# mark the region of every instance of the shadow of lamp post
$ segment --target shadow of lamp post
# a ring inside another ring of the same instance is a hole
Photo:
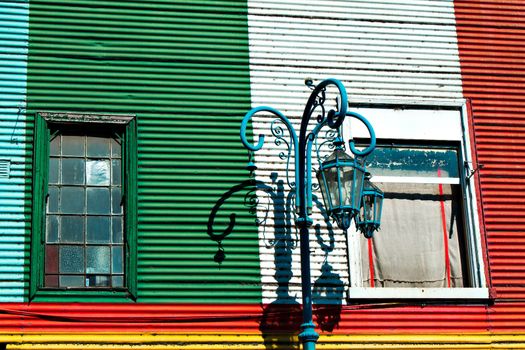
[[[254,108],[247,113],[242,121],[240,134],[242,143],[250,152],[250,162],[248,168],[253,171],[256,167],[251,160],[254,152],[260,150],[264,143],[264,135],[260,134],[256,145],[247,140],[247,130],[249,121],[256,113],[272,114],[288,129],[290,140],[288,147],[288,165],[292,154],[294,159],[295,182],[290,183],[295,193],[297,213],[296,224],[300,230],[301,282],[303,305],[303,319],[299,336],[305,350],[314,350],[318,338],[312,318],[312,301],[309,236],[309,228],[313,222],[311,217],[312,211],[312,149],[322,128],[326,125],[333,130],[335,135],[331,140],[333,153],[327,157],[320,157],[319,146],[316,151],[320,163],[317,175],[327,213],[335,220],[341,229],[347,230],[354,219],[358,228],[369,238],[379,226],[379,222],[374,220],[375,225],[371,224],[374,218],[369,217],[382,208],[368,208],[367,205],[380,205],[382,196],[377,200],[362,201],[365,179],[364,158],[374,150],[376,141],[374,131],[368,120],[358,113],[347,111],[348,103],[346,89],[338,79],[326,79],[315,86],[311,80],[306,80],[305,84],[313,89],[305,107],[298,136],[293,126],[286,116],[274,108],[263,106]],[[345,153],[345,144],[342,138],[341,128],[345,117],[356,118],[366,126],[370,135],[370,144],[362,152],[356,148],[353,140],[349,140],[349,147],[355,158]],[[331,85],[338,89],[338,107],[327,111],[325,106],[327,89]],[[283,140],[281,129],[278,133],[272,132],[279,142]],[[317,114],[315,124],[308,126],[314,114]],[[368,194],[373,196],[377,192],[369,191]]]

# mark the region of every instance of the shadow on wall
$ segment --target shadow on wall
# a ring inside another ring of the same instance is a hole
[[[208,236],[219,245],[214,260],[220,265],[227,257],[222,243],[234,229],[236,217],[236,213],[225,214],[228,200],[240,193],[244,193],[244,203],[252,215],[256,215],[256,224],[260,229],[266,248],[273,248],[273,261],[275,268],[274,278],[277,283],[275,292],[276,298],[269,304],[264,306],[259,328],[264,339],[266,349],[300,349],[297,338],[302,320],[302,308],[296,297],[290,292],[290,282],[293,276],[292,263],[292,251],[299,249],[297,231],[294,227],[294,191],[285,192],[284,181],[278,178],[276,173],[272,173],[272,187],[260,181],[248,180],[233,187],[223,195],[216,203],[210,214],[208,225]],[[314,198],[315,204],[320,208],[328,229],[327,234],[323,235],[319,224],[314,227],[317,241],[326,256],[321,269],[321,274],[314,282],[312,292],[312,298],[314,305],[314,320],[317,324],[319,329],[325,332],[331,332],[338,326],[340,319],[344,289],[344,283],[328,262],[328,256],[334,250],[335,244],[334,233],[329,219],[320,201]],[[269,210],[273,210],[273,238],[266,239],[267,222]],[[227,228],[220,233],[214,232],[213,225]]]
[[[274,187],[274,192],[272,196],[274,215],[274,238],[265,242],[268,248],[273,248],[273,260],[275,268],[274,278],[277,283],[275,300],[264,306],[259,328],[263,336],[267,349],[299,349],[296,336],[302,322],[301,306],[294,296],[290,295],[290,282],[293,276],[292,265],[292,251],[297,248],[297,236],[294,240],[294,230],[292,222],[294,195],[292,190],[286,195],[284,189],[284,180],[277,180],[277,174],[273,172],[271,177]]]
[[[314,196],[314,202],[320,209],[327,226],[328,238],[328,242],[325,241],[319,224],[315,226],[315,235],[318,243],[323,251],[325,256],[323,264],[321,268],[321,274],[314,283],[312,293],[312,299],[314,306],[313,314],[318,327],[325,332],[331,332],[338,327],[340,321],[342,308],[342,302],[344,294],[344,283],[341,279],[340,275],[333,271],[333,267],[328,262],[329,255],[334,251],[335,245],[335,238],[332,224],[321,202]]]

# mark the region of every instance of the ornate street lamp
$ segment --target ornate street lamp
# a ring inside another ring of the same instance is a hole
[[[382,205],[384,194],[381,190],[370,181],[371,177],[370,173],[365,173],[365,180],[362,195],[361,205],[359,213],[356,219],[356,225],[358,230],[367,238],[372,238],[374,232],[378,230],[380,226],[382,209]]]
[[[320,166],[317,176],[329,215],[334,218],[340,228],[346,230],[360,210],[365,170],[363,164],[355,158],[345,153],[340,128],[346,116],[360,120],[367,128],[370,135],[370,145],[362,151],[356,149],[353,141],[349,142],[349,147],[354,156],[365,157],[375,149],[375,134],[371,125],[364,117],[357,113],[347,111],[348,103],[346,90],[340,81],[335,79],[326,79],[314,87],[306,105],[301,121],[299,136],[286,116],[274,108],[264,106],[254,108],[247,113],[242,121],[240,134],[242,143],[251,153],[260,150],[264,144],[264,135],[260,135],[256,146],[247,139],[248,123],[255,114],[260,112],[273,114],[277,117],[272,124],[271,132],[277,138],[276,143],[288,145],[288,163],[293,151],[295,166],[295,182],[289,184],[294,191],[298,216],[295,223],[300,229],[302,299],[303,303],[303,318],[302,331],[299,335],[304,350],[314,350],[318,338],[312,318],[312,303],[309,238],[309,228],[313,222],[310,216],[312,209],[312,146],[317,142],[320,131],[326,125],[335,131],[336,137],[330,140],[335,148],[334,152],[326,158],[320,157],[320,145],[317,149],[317,156],[320,160]],[[329,85],[335,86],[339,91],[339,105],[337,109],[326,111],[324,104],[326,100],[326,90]],[[285,140],[282,127],[275,125],[276,121],[284,124],[289,134],[289,141]],[[314,112],[317,116],[314,128],[308,126]],[[313,87],[311,80],[307,80],[305,85]],[[253,170],[254,164],[249,167]]]

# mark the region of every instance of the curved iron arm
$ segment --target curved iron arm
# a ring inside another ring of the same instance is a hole
[[[324,95],[327,86],[331,85],[335,85],[339,91],[341,101],[338,111],[331,110],[327,112],[326,121],[330,128],[335,129],[339,128],[343,123],[348,107],[348,101],[346,89],[342,83],[337,79],[329,78],[319,83],[312,92],[305,107],[301,121],[299,137],[299,146],[297,154],[297,158],[299,158],[299,165],[296,169],[296,180],[297,186],[302,192],[298,201],[298,207],[300,219],[308,221],[308,203],[311,197],[308,194],[306,181],[311,181],[311,152],[307,152],[307,146],[308,140],[313,141],[316,135],[314,134],[312,139],[308,134],[308,126],[312,115],[318,104],[319,93]],[[321,120],[317,120],[318,124],[323,124],[325,120],[323,115]],[[315,130],[320,130],[319,126]]]
[[[361,151],[357,150],[354,143],[353,138],[349,140],[350,149],[352,153],[358,156],[362,156],[363,157],[368,155],[375,149],[376,143],[376,138],[374,130],[369,121],[364,117],[358,113],[349,111],[351,112],[347,112],[346,116],[352,117],[357,119],[361,121],[366,127],[370,135],[370,144],[365,150]]]
[[[247,131],[248,124],[251,119],[256,113],[263,112],[268,112],[275,115],[281,120],[288,130],[289,133],[292,140],[292,144],[291,146],[294,152],[297,152],[298,146],[298,142],[297,135],[293,126],[287,117],[282,113],[276,109],[269,107],[265,106],[262,106],[251,109],[242,120],[240,133],[241,141],[245,147],[249,150],[254,152],[259,150],[263,147],[265,138],[263,134],[259,134],[258,144],[254,145],[248,140],[246,135]],[[296,171],[295,176],[295,191],[296,195],[295,197],[297,202],[299,195],[299,190],[297,184],[297,171],[298,167],[299,157],[295,156],[294,158]]]
[[[266,106],[259,106],[261,107],[256,107],[247,112],[241,123],[240,137],[243,144],[246,148],[252,151],[258,151],[263,147],[265,138],[263,134],[259,134],[259,137],[257,145],[253,145],[247,138],[246,133],[249,121],[256,113],[263,112],[268,112],[273,114],[283,121],[291,135],[295,147],[297,140],[296,132],[291,123],[286,116],[276,109]]]

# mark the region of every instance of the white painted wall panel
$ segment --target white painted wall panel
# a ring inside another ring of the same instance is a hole
[[[382,100],[461,99],[462,95],[460,69],[452,1],[417,0],[413,1],[385,0],[316,1],[314,5],[300,0],[261,0],[248,1],[252,106],[268,105],[281,111],[297,125],[310,92],[304,84],[305,77],[318,81],[327,78],[336,78],[342,81],[348,90],[350,101]],[[275,246],[261,243],[261,263],[263,278],[263,302],[271,302],[277,299],[285,302],[289,299],[300,301],[299,247],[291,243],[292,261],[276,259]],[[347,249],[345,235],[339,230],[333,230],[333,245],[328,255],[322,250],[313,228],[311,232],[312,258],[312,284],[324,274],[321,268],[326,261],[338,279],[348,285]],[[259,168],[256,174],[257,179],[270,184],[272,172],[278,174],[278,179],[284,179],[286,163],[278,157],[281,148],[271,143],[269,129],[272,118],[260,116],[254,119],[254,134],[265,129],[268,150],[255,153],[255,161]],[[268,217],[260,229],[261,242],[271,240],[275,231],[283,239],[282,233],[271,229],[276,223]],[[321,230],[326,242],[330,242],[330,236],[318,211],[314,215],[316,224],[321,224]],[[293,277],[285,275],[291,264]],[[290,240],[297,239],[294,235],[284,236]],[[287,292],[290,298],[282,298]]]

